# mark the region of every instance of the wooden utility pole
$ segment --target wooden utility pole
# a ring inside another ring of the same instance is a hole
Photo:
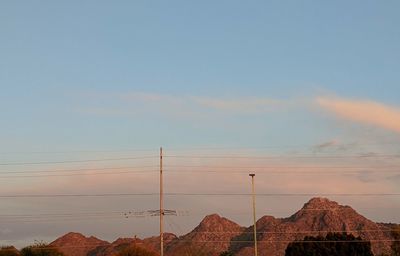
[[[134,249],[136,255],[137,253],[137,237],[138,236],[134,235]]]
[[[252,185],[252,194],[253,212],[253,217],[254,235],[254,255],[257,256],[258,256],[257,243],[257,236],[256,219],[256,214],[255,197],[254,179],[255,174],[249,174],[250,177],[251,175]]]
[[[164,226],[163,219],[164,215],[163,196],[163,151],[161,146],[160,148],[160,256],[163,256],[164,254],[164,250],[163,246],[164,241],[163,240]]]

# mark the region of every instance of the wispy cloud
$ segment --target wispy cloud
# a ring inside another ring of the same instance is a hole
[[[231,111],[238,112],[255,113],[266,112],[274,110],[275,108],[284,106],[288,103],[286,101],[268,98],[214,98],[198,97],[194,97],[193,100],[198,104],[205,107],[221,111]]]
[[[348,143],[344,143],[336,139],[334,139],[314,145],[311,149],[313,153],[330,152],[342,152],[342,153],[355,150],[358,148],[358,144],[355,142]]]
[[[177,95],[156,93],[136,92],[128,92],[126,93],[99,94],[97,93],[89,95],[89,102],[93,103],[91,107],[86,107],[83,112],[94,114],[115,115],[126,115],[144,112],[152,112],[181,117],[189,117],[194,115],[199,116],[207,116],[211,112],[222,114],[240,114],[245,115],[265,113],[269,112],[282,110],[282,108],[290,105],[292,101],[263,97],[213,97],[189,95]]]
[[[315,100],[319,106],[332,112],[338,116],[345,119],[366,124],[373,125],[389,130],[394,131],[400,133],[400,108],[389,106],[378,102],[363,100],[355,100],[343,99],[335,97],[319,97]]]
[[[330,140],[332,141],[323,142],[325,143],[318,144],[313,147],[313,151],[315,152],[315,151],[319,152],[320,151],[334,147],[336,147],[338,145],[338,141],[334,140]]]

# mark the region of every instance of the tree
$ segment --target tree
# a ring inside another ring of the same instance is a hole
[[[38,242],[33,245],[28,246],[22,249],[21,252],[21,256],[64,256],[64,254],[59,251],[55,248],[51,247],[48,245],[42,242]]]
[[[368,241],[364,241],[359,237],[355,237],[351,234],[341,233],[328,233],[325,237],[319,236],[315,237],[311,236],[307,236],[301,241],[295,241],[289,244],[286,249],[285,256],[317,256],[321,255],[340,256],[346,255],[347,256],[373,256],[371,249],[371,243]]]
[[[233,253],[228,251],[225,251],[223,252],[218,256],[233,256]]]
[[[392,232],[392,237],[394,241],[393,241],[391,246],[392,252],[391,256],[400,256],[400,225],[394,225]]]
[[[152,251],[146,249],[142,247],[136,246],[131,246],[124,249],[117,254],[117,256],[158,256],[158,254]]]

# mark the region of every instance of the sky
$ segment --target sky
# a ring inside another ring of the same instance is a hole
[[[0,195],[127,193],[158,193],[158,150],[162,145],[165,155],[165,191],[173,193],[249,193],[248,169],[256,173],[257,193],[308,193],[312,194],[347,193],[399,193],[400,139],[400,39],[399,1],[167,1],[1,1],[0,10]],[[1,198],[0,243],[23,245],[42,239],[48,241],[70,230],[110,240],[123,236],[150,236],[158,233],[157,218],[124,218],[124,212],[158,209],[158,197],[49,198]],[[178,209],[182,216],[168,217],[167,230],[180,234],[189,231],[207,214],[217,212],[244,225],[251,225],[249,197],[168,196],[165,208]],[[351,197],[329,196],[341,203],[350,205],[373,221],[399,222],[400,198],[375,196]],[[257,216],[270,215],[286,217],[302,206],[311,196],[285,198],[284,205],[281,197],[259,197]],[[353,173],[342,173],[349,168]]]

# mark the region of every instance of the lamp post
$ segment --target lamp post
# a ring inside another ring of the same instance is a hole
[[[252,186],[252,195],[253,213],[253,217],[254,235],[254,255],[257,256],[258,256],[257,243],[257,236],[256,219],[256,210],[255,199],[255,195],[254,180],[255,174],[249,174],[250,178],[251,176]]]
[[[160,256],[163,256],[164,254],[164,236],[163,238],[164,232],[164,212],[163,193],[163,150],[161,146],[160,148],[160,211],[159,209],[160,217]]]

